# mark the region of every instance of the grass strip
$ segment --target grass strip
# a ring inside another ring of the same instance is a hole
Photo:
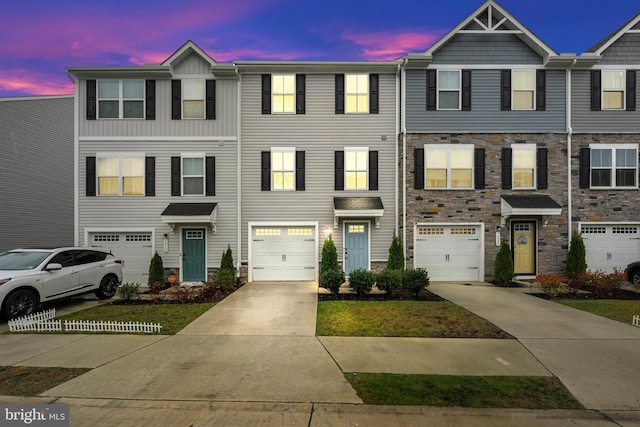
[[[581,310],[624,323],[631,324],[633,320],[633,315],[640,315],[640,300],[562,300],[553,300],[560,304]]]
[[[10,366],[0,366],[0,395],[13,396],[36,396],[58,385],[68,381],[90,370],[86,368],[61,368]]]
[[[551,409],[584,409],[582,405],[574,398],[556,377],[502,376],[460,376],[438,375],[416,375],[373,373],[344,373],[347,379],[355,389],[358,395],[366,404],[385,405],[409,405],[449,407],[500,408]]]
[[[321,336],[399,337],[462,338],[512,338],[510,335],[486,320],[453,303],[446,301],[324,301],[318,303],[316,335]]]

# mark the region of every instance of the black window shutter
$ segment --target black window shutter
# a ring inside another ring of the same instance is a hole
[[[86,157],[86,196],[93,197],[91,196],[96,196],[96,157]]]
[[[270,191],[271,181],[271,151],[261,151],[261,191]]]
[[[426,97],[426,106],[428,111],[436,111],[436,90],[437,71],[434,69],[426,69],[426,88],[427,92]]]
[[[502,148],[502,189],[512,189],[512,148]]]
[[[485,178],[485,148],[476,148],[474,151],[474,179],[475,189],[484,189],[486,185]]]
[[[548,149],[545,147],[541,147],[537,149],[537,189],[548,189]]]
[[[378,161],[378,151],[369,151],[369,190],[378,190],[378,180],[379,176]]]
[[[205,196],[215,196],[215,177],[216,173],[215,168],[216,170],[215,163],[215,157],[209,156],[205,159],[206,164],[205,179]]]
[[[636,70],[627,70],[626,77],[626,111],[636,111]]]
[[[579,188],[590,188],[590,148],[580,148],[580,158],[579,181]]]
[[[271,114],[271,74],[262,74],[262,84],[261,88],[262,98],[262,114]]]
[[[546,70],[536,70],[536,111],[546,111]]]
[[[146,120],[155,120],[156,107],[155,103],[156,81],[154,80],[146,80],[145,85],[145,116]]]
[[[155,157],[145,157],[145,196],[155,196]]]
[[[208,120],[212,120],[216,119],[216,80],[207,79],[206,82],[206,103],[205,101],[206,119]]]
[[[420,148],[418,149],[414,149],[414,189],[424,189],[425,185],[425,163],[424,165],[425,158],[425,154],[424,149]]]
[[[95,120],[97,116],[96,115],[97,102],[96,87],[96,80],[86,80],[86,120]]]
[[[601,70],[591,70],[591,111],[601,111]]]
[[[336,191],[340,191],[344,190],[344,151],[335,151],[335,168],[334,172],[335,180],[335,185],[334,187]]]
[[[306,75],[302,74],[296,74],[296,114],[306,114]]]
[[[462,70],[462,111],[471,111],[471,93],[472,89],[471,86],[471,70]]]
[[[172,120],[180,120],[182,115],[181,108],[181,80],[172,80],[171,85],[172,90],[171,99]]]
[[[305,151],[296,151],[296,191],[305,191]]]
[[[335,74],[335,114],[344,114],[345,112],[344,101],[345,103],[345,91],[344,82],[345,78],[344,74]]]
[[[379,74],[369,74],[369,114],[379,114]]]
[[[171,196],[181,196],[181,157],[171,157]]]
[[[511,111],[511,70],[501,70],[501,111]]]

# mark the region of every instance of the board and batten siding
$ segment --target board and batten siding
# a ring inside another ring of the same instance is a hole
[[[106,137],[113,136],[148,137],[173,136],[198,137],[212,137],[237,136],[237,80],[217,79],[216,88],[216,120],[199,120],[193,119],[171,120],[171,80],[166,80],[156,80],[156,120],[134,119],[108,119],[86,120],[86,81],[79,81],[78,99],[80,111],[79,122],[79,137]]]
[[[433,55],[432,64],[472,64],[476,65],[483,64],[502,64],[507,65],[520,64],[542,65],[542,58],[515,35],[507,34],[458,34],[450,40]]]
[[[0,170],[0,197],[2,204],[0,211],[0,251],[22,247],[44,246],[49,247],[74,245],[73,210],[74,203],[73,184],[74,142],[73,125],[74,103],[73,96],[54,96],[52,97],[13,98],[0,99],[0,156],[2,163]]]
[[[572,104],[571,108],[572,114],[572,127],[574,133],[637,133],[640,129],[640,108],[635,111],[616,110],[600,111],[591,111],[591,70],[572,70]],[[638,68],[640,71],[640,64]]]
[[[408,70],[406,74],[406,124],[408,132],[564,132],[566,128],[566,81],[565,70],[546,70],[546,111],[501,111],[501,69],[474,69],[470,67],[472,78],[472,111],[426,111],[426,70],[420,69]]]
[[[386,261],[395,226],[394,182],[396,115],[396,83],[394,74],[379,74],[379,114],[335,114],[334,74],[306,74],[306,114],[261,114],[261,76],[257,74],[244,74],[242,78],[242,242],[243,262],[248,260],[248,222],[271,221],[317,221],[319,225],[319,255],[327,230],[332,232],[341,261],[343,219],[337,229],[333,229],[334,217],[333,197],[381,197],[384,207],[384,215],[377,230],[371,221],[371,250],[370,257],[372,261]],[[346,147],[365,147],[379,152],[379,191],[334,191],[334,153]],[[297,150],[305,152],[305,191],[261,191],[261,151],[269,151],[271,147],[293,147]]]

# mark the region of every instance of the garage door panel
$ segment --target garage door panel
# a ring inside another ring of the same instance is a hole
[[[123,283],[138,283],[146,285],[148,281],[148,271],[151,259],[153,255],[152,234],[147,232],[136,233],[132,232],[122,233],[110,232],[108,233],[91,233],[89,237],[92,246],[101,247],[111,250],[115,257],[124,260],[123,271]]]
[[[252,230],[252,281],[276,281],[280,280],[289,281],[314,280],[316,271],[316,249],[315,228],[294,226],[266,227],[255,226]]]
[[[581,225],[581,232],[586,251],[586,260],[588,269],[593,271],[600,270],[613,273],[614,269],[623,270],[629,263],[640,260],[640,225],[634,224],[620,224],[590,223]]]

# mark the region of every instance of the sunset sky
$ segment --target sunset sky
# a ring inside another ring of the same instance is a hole
[[[0,97],[11,96],[69,94],[74,90],[64,67],[91,66],[128,66],[162,62],[188,40],[192,40],[219,62],[238,60],[325,60],[348,61],[392,60],[411,52],[422,52],[481,5],[483,0],[397,0],[391,1],[369,0],[131,0],[89,1],[67,0],[0,0]],[[640,11],[639,0],[499,0],[500,4],[558,53],[582,53]]]

